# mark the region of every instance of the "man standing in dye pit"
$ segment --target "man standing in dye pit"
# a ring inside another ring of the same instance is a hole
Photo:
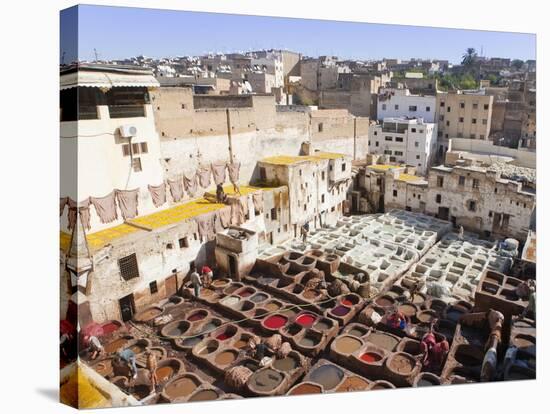
[[[207,289],[210,285],[212,281],[213,277],[213,273],[212,269],[208,266],[204,265],[201,270],[202,276],[202,282],[204,285]]]
[[[118,357],[129,367],[131,375],[132,380],[133,379],[137,378],[137,370],[135,354],[131,349],[125,349],[119,352],[118,353]]]
[[[307,222],[305,222],[302,226],[301,230],[303,243],[306,244],[309,231],[309,223]]]
[[[158,382],[156,371],[157,369],[157,360],[155,354],[149,350],[146,354],[146,367],[149,371],[150,375],[151,387],[151,392],[155,392]]]
[[[199,297],[200,293],[200,289],[202,285],[202,281],[200,276],[194,267],[193,270],[190,276],[190,280],[194,290],[194,293],[195,297]]]

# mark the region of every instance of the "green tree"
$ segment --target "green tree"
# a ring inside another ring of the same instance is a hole
[[[524,62],[522,60],[518,59],[514,59],[513,61],[512,59],[511,65],[514,69],[519,70],[523,67]]]
[[[462,56],[462,65],[467,66],[472,66],[477,56],[477,53],[475,49],[470,47],[471,48],[467,48],[465,52]]]

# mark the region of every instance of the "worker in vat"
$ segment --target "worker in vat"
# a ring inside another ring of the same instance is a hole
[[[405,330],[407,329],[409,322],[408,318],[401,312],[396,308],[390,313],[390,314],[387,318],[386,322],[387,326],[388,326],[394,329]]]
[[[194,290],[194,296],[198,298],[200,294],[200,288],[201,288],[203,284],[201,278],[201,277],[194,267],[193,266],[192,271],[192,272],[190,276],[190,280]]]
[[[212,269],[208,266],[204,265],[201,270],[202,282],[204,286],[204,287],[208,288],[212,282],[213,278],[213,273]]]
[[[305,221],[301,228],[301,232],[303,243],[306,244],[307,242],[307,238],[310,228],[309,226],[309,222]]]
[[[430,326],[429,330],[423,337],[420,344],[421,348],[420,356],[423,367],[428,371],[436,373],[440,371],[446,356],[449,351],[449,343],[445,338],[438,342],[433,331],[434,321]]]
[[[91,360],[94,360],[104,352],[104,349],[99,340],[97,337],[92,335],[93,336],[88,336],[83,339],[85,339],[85,343],[87,343],[89,348],[88,350],[90,357]]]
[[[130,349],[128,348],[118,352],[117,355],[118,360],[125,364],[129,369],[131,379],[137,379],[137,370],[135,353]]]
[[[155,392],[158,384],[158,380],[156,370],[157,372],[157,360],[156,356],[152,351],[148,350],[146,352],[146,367],[149,372],[150,379],[151,385],[151,393]]]

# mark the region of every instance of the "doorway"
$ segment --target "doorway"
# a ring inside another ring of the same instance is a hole
[[[228,257],[229,263],[229,277],[231,278],[235,278],[237,274],[237,262],[234,256],[233,255],[229,255]]]
[[[439,207],[438,212],[438,216],[437,216],[439,219],[448,221],[449,219],[449,208],[445,207]]]
[[[119,300],[120,312],[121,313],[122,321],[127,322],[125,321],[131,320],[135,312],[135,307],[134,296],[135,295],[132,294],[125,296]]]

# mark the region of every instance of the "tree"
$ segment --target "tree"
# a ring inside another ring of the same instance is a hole
[[[477,57],[477,53],[475,49],[476,48],[470,48],[472,47],[466,49],[466,51],[462,56],[462,65],[467,66],[471,66],[474,62]]]

